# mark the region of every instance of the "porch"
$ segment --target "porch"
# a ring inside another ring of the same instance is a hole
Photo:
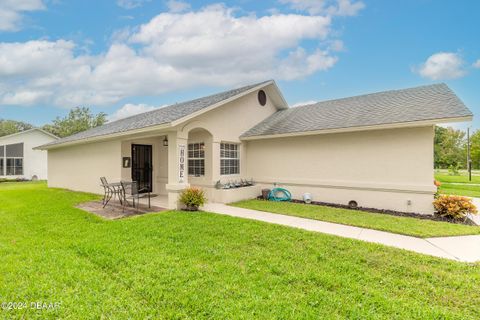
[[[190,186],[194,186],[204,190],[209,202],[217,202],[226,203],[255,197],[260,194],[260,187],[254,186],[225,190],[216,188],[217,182],[227,183],[250,178],[240,173],[246,171],[242,159],[244,153],[244,147],[239,140],[225,142],[220,140],[208,130],[194,123],[172,131],[159,132],[153,136],[137,136],[129,137],[121,141],[121,155],[122,161],[121,180],[138,182],[140,188],[146,188],[156,195],[152,200],[152,205],[163,208],[174,209],[179,209],[178,197],[182,190]]]

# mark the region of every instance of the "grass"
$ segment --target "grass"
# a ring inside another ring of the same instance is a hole
[[[435,173],[435,179],[443,183],[454,183],[475,184],[479,184],[480,186],[480,176],[474,175],[472,175],[472,181],[469,181],[468,174],[451,175],[447,173],[437,173],[439,172]]]
[[[445,194],[457,195],[471,197],[480,197],[480,185],[476,186],[468,185],[456,184],[442,183],[442,184],[439,189],[440,193]]]
[[[43,183],[0,184],[0,302],[60,302],[60,307],[53,310],[0,310],[0,319],[166,319],[176,318],[243,319],[259,318],[306,319],[477,319],[480,312],[480,265],[459,263],[378,245],[259,222],[208,213],[192,213],[173,211],[114,221],[106,221],[73,207],[77,203],[97,198],[91,195],[47,188]]]
[[[435,172],[435,179],[442,183],[439,189],[440,193],[445,194],[459,195],[463,196],[474,197],[480,197],[480,176],[476,175],[472,175],[472,181],[469,181],[468,176],[466,172],[462,172],[457,175],[451,175],[447,173],[441,172]],[[478,185],[471,185],[476,184]]]
[[[251,209],[307,218],[373,229],[385,231],[400,234],[426,238],[432,237],[476,234],[480,234],[480,227],[475,226],[471,226],[406,217],[402,217],[383,214],[323,206],[302,204],[285,202],[276,202],[257,200],[248,200],[231,204],[234,206]]]

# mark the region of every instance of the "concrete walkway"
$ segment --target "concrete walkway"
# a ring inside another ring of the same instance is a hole
[[[451,237],[431,238],[425,239],[369,229],[303,218],[246,209],[228,206],[224,204],[212,203],[208,203],[203,209],[209,212],[250,219],[308,230],[323,233],[380,244],[428,255],[464,262],[473,262],[480,261],[480,235]]]

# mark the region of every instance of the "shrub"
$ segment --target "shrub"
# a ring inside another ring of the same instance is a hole
[[[432,203],[437,211],[437,214],[443,217],[458,220],[466,218],[468,214],[476,214],[477,210],[471,199],[466,197],[451,195],[441,195]]]
[[[458,164],[451,164],[448,169],[449,175],[455,176],[459,175],[459,173],[460,165]]]
[[[206,202],[206,198],[203,190],[198,188],[192,187],[191,187],[182,191],[181,195],[180,193],[179,201],[185,205],[187,210],[195,211]]]

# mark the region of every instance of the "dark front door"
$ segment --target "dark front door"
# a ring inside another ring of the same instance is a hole
[[[136,181],[138,184],[139,190],[142,190],[152,192],[152,173],[153,169],[152,150],[152,145],[146,145],[132,144],[132,181]]]

